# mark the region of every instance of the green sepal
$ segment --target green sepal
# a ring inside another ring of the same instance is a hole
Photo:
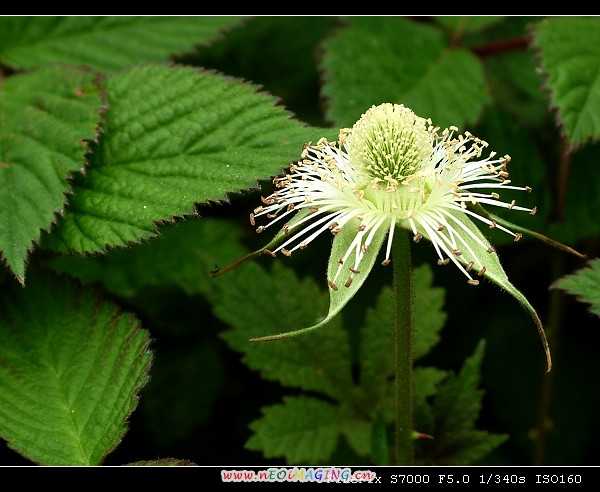
[[[496,215],[490,213],[483,208],[479,203],[475,205],[469,205],[469,208],[478,214],[503,226],[514,232],[528,235],[544,242],[550,246],[581,258],[586,258],[586,255],[583,254],[568,246],[535,231],[522,227]]]
[[[449,209],[448,213],[455,219],[449,222],[458,230],[464,244],[459,242],[460,255],[455,258],[466,267],[473,262],[472,267],[473,273],[488,279],[513,296],[530,315],[536,326],[545,351],[547,362],[547,370],[550,371],[552,365],[549,347],[542,323],[536,311],[526,298],[509,280],[492,246],[473,221],[472,221],[461,211]],[[431,241],[425,230],[418,228],[418,232]],[[439,234],[448,234],[446,229]]]
[[[373,267],[379,251],[386,236],[386,230],[380,229],[374,236],[360,263],[360,273],[354,273],[350,271],[352,264],[351,257],[342,265],[339,273],[340,264],[339,260],[343,257],[350,247],[357,233],[356,229],[347,224],[334,238],[328,265],[327,276],[329,286],[330,298],[329,312],[323,320],[312,326],[293,331],[280,334],[251,339],[254,342],[270,341],[298,336],[315,330],[323,326],[336,316],[361,287]],[[332,280],[337,276],[345,283],[336,286]],[[290,224],[291,228],[297,221],[299,213]],[[280,239],[281,232],[273,239]],[[352,281],[346,280],[352,278]]]

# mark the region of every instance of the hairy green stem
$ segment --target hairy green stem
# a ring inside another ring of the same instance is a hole
[[[413,350],[412,346],[413,336],[413,310],[412,273],[410,247],[410,237],[405,231],[399,232],[400,237],[394,238],[392,253],[394,298],[395,307],[394,312],[395,366],[395,409],[396,415],[394,449],[394,464],[399,465],[413,465],[413,435],[412,408]]]

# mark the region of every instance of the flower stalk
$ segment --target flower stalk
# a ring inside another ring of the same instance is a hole
[[[412,270],[409,234],[401,232],[393,243],[392,254],[394,302],[394,317],[393,321],[395,349],[395,377],[394,390],[395,410],[394,465],[413,465],[413,412],[412,408],[413,398],[412,390],[413,376],[413,338],[414,334],[413,315]]]

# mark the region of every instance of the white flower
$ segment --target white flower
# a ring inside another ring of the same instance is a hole
[[[299,161],[291,165],[289,174],[274,180],[277,190],[263,201],[264,205],[255,209],[249,218],[254,226],[256,219],[265,215],[272,220],[267,225],[258,227],[257,233],[279,223],[287,234],[286,218],[305,208],[305,212],[293,225],[293,231],[272,253],[292,254],[295,250],[304,248],[321,233],[329,230],[335,235],[344,228],[354,228],[356,232],[352,242],[338,262],[337,272],[328,282],[333,291],[338,289],[338,277],[343,267],[350,260],[349,275],[344,284],[348,288],[355,275],[359,274],[362,260],[375,237],[387,234],[384,265],[389,263],[392,241],[397,227],[411,231],[416,242],[425,237],[430,240],[439,258],[438,264],[454,263],[473,285],[479,284],[473,274],[484,275],[486,271],[486,255],[495,253],[483,235],[475,232],[469,217],[477,219],[492,228],[496,227],[518,239],[522,236],[475,211],[470,205],[484,204],[533,213],[537,210],[516,205],[515,201],[503,201],[500,194],[507,189],[531,192],[530,187],[512,186],[506,166],[510,159],[508,155],[498,158],[493,152],[482,159],[482,153],[488,144],[467,132],[456,137],[457,128],[451,127],[440,132],[430,121],[415,115],[412,110],[401,105],[387,103],[371,107],[351,129],[342,129],[337,143],[321,139],[316,145],[306,144]]]

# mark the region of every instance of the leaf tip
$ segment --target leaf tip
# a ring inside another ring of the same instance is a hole
[[[546,358],[547,366],[547,373],[551,372],[552,366],[552,360],[551,353],[548,341],[542,324],[540,319],[536,315],[535,322],[538,329],[538,332],[544,348]]]

